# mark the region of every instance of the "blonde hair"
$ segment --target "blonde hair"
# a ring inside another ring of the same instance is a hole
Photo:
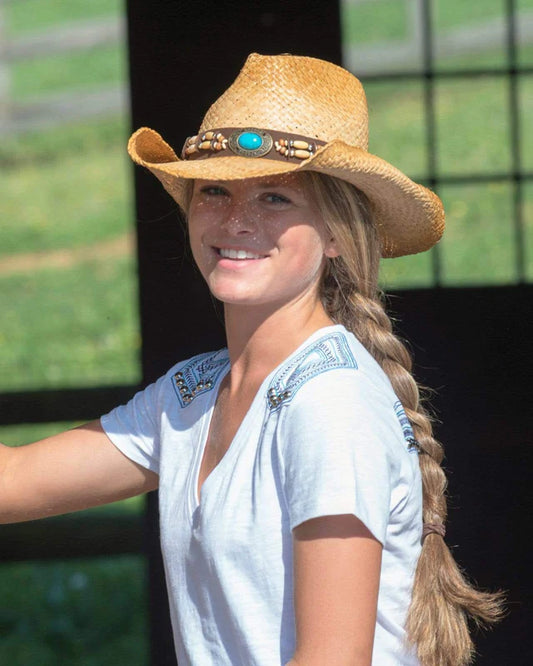
[[[412,374],[412,359],[406,347],[393,332],[391,321],[384,309],[378,286],[380,246],[376,228],[372,221],[369,203],[363,193],[349,183],[315,172],[307,172],[306,177],[329,233],[335,239],[340,256],[329,260],[321,283],[321,296],[325,309],[333,320],[351,330],[378,362],[387,375],[410,420],[420,451],[419,459],[423,490],[423,522],[443,527],[446,521],[447,505],[445,492],[447,483],[442,467],[443,451],[441,444],[433,437],[431,420],[421,403],[420,389]],[[464,666],[472,662],[474,650],[468,627],[468,618],[478,625],[495,623],[502,616],[502,595],[483,592],[473,587],[462,574],[442,536],[433,532],[425,536],[415,575],[413,594],[406,625],[408,641],[415,646],[422,666]]]

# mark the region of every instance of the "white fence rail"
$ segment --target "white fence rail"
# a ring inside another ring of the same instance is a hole
[[[125,24],[122,17],[88,20],[67,24],[11,39],[7,37],[2,14],[2,5],[5,0],[0,0],[0,135],[39,129],[94,116],[126,112],[129,106],[126,85],[102,86],[99,90],[80,90],[44,95],[18,102],[10,94],[10,69],[13,64],[23,60],[34,59],[124,42]],[[386,71],[421,67],[422,33],[420,0],[404,0],[409,34],[402,39],[364,45],[348,43],[343,46],[344,65],[361,76]],[[506,30],[505,18],[483,20],[475,25],[456,28],[435,34],[435,54],[436,58],[487,51],[498,44],[504,50]],[[520,11],[517,17],[518,45],[532,44],[533,40],[533,11]],[[342,0],[347,4],[362,4],[373,0]]]
[[[10,68],[16,62],[47,57],[55,54],[68,53],[116,44],[124,41],[125,25],[123,18],[108,18],[72,23],[10,39],[6,35],[0,0],[0,135],[4,135],[55,126],[68,122],[92,117],[126,112],[129,106],[127,88],[126,84],[103,85],[97,89],[79,90],[44,95],[19,101],[13,99],[10,93]]]
[[[343,45],[343,60],[346,67],[360,76],[411,69],[421,70],[423,63],[423,45],[422,4],[424,0],[404,0],[404,9],[406,13],[406,23],[408,34],[402,39],[393,39],[376,42],[369,45],[360,45],[349,42]],[[498,48],[505,54],[507,33],[506,16],[485,19],[470,25],[460,26],[446,30],[435,29],[433,43],[435,61],[448,57],[471,55],[487,52]],[[516,13],[517,42],[520,47],[533,43],[533,11],[524,9]],[[346,5],[359,5],[373,2],[375,0],[341,0]]]

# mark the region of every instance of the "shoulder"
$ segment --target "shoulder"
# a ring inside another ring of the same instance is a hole
[[[403,482],[402,469],[408,457],[399,417],[395,411],[396,397],[384,373],[354,336],[340,327],[336,327],[303,347],[275,372],[269,384],[267,400],[271,414],[276,415],[275,451],[282,486],[289,513],[291,527],[318,516],[353,513],[363,522],[377,539],[384,543],[393,494],[401,484],[402,497],[408,492],[411,477]]]
[[[184,409],[191,404],[195,398],[212,390],[220,375],[229,363],[228,354],[226,348],[221,350],[202,353],[174,364],[167,372],[138,392],[128,404],[145,405],[145,409],[153,409],[161,411],[168,409],[175,410],[176,406]]]
[[[336,442],[345,447],[396,461],[410,451],[413,434],[409,422],[386,374],[358,340],[341,326],[313,340],[278,369],[269,382],[266,395],[269,412],[279,412],[278,423],[282,433],[282,449],[297,441],[305,441],[305,449],[310,441]]]
[[[297,411],[299,406],[307,407],[329,401],[332,394],[337,400],[341,396],[352,396],[361,392],[373,393],[377,396],[386,395],[392,405],[396,400],[387,376],[355,336],[341,326],[337,326],[314,339],[286,360],[272,376],[267,389],[267,399],[270,411],[295,403],[291,411]]]
[[[185,407],[192,403],[197,397],[212,390],[221,374],[227,367],[229,363],[228,350],[224,349],[199,354],[175,365],[165,375],[167,386],[171,384],[176,397],[181,407]]]

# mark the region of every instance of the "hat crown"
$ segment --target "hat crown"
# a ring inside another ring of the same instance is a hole
[[[303,135],[327,142],[338,140],[368,150],[368,114],[365,93],[359,80],[349,72],[331,63],[310,57],[286,55],[270,56],[251,54],[235,81],[209,109],[200,128],[200,132],[219,127],[254,127]]]

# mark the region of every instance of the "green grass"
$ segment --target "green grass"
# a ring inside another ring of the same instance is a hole
[[[479,185],[462,185],[441,187],[439,191],[444,203],[447,214],[446,232],[438,246],[442,275],[441,279],[444,286],[513,284],[519,279],[516,271],[514,229],[512,221],[512,188],[508,183]],[[382,262],[381,281],[383,288],[408,288],[431,285],[432,270],[431,265],[431,252]],[[527,274],[530,280],[533,274],[533,188],[525,188],[526,230],[526,254],[529,258]]]
[[[412,3],[407,0],[374,0],[373,2],[349,3],[341,3],[341,11],[343,40],[348,43],[360,45],[390,40],[404,40],[412,36],[412,18],[413,12]],[[431,5],[432,23],[434,31],[439,32],[470,25],[475,26],[488,20],[505,17],[504,0],[483,0],[483,2],[463,2],[459,0],[432,0]],[[517,4],[517,11],[525,11],[533,9],[533,0],[520,0]]]
[[[3,314],[0,332],[0,391],[33,388],[132,383],[139,381],[139,342],[134,258],[129,256],[120,259],[86,262],[69,269],[30,270],[23,274],[0,275],[0,307]],[[126,118],[102,118],[83,123],[64,123],[56,129],[1,138],[0,147],[0,257],[13,254],[81,247],[123,235],[132,227],[131,168],[125,149],[128,132]],[[70,664],[74,666],[141,665],[147,664],[147,601],[145,595],[144,560],[140,555],[65,562],[36,562],[5,564],[0,568],[0,663],[12,666]],[[38,95],[117,83],[125,78],[123,46],[116,46],[16,63],[11,70],[11,94],[18,101]],[[120,0],[69,0],[67,12],[61,0],[18,0],[2,5],[8,33],[12,36],[80,19],[119,15],[123,8]],[[76,425],[64,423],[0,427],[0,440],[13,446],[28,443]],[[98,512],[141,512],[144,498],[133,499],[92,510]]]
[[[0,144],[0,165],[3,170],[18,169],[24,166],[38,164],[44,169],[51,163],[60,161],[70,156],[78,155],[82,156],[90,152],[95,152],[100,156],[108,151],[117,149],[122,152],[126,161],[126,144],[129,134],[129,125],[126,117],[116,116],[105,116],[90,120],[68,123],[42,131],[30,131],[15,135],[4,136]]]
[[[533,170],[533,77],[522,77],[519,81],[519,94],[521,114],[520,113],[521,131],[521,145],[522,165],[525,170]]]
[[[0,309],[3,313],[0,370],[2,378],[2,390],[68,386],[85,386],[126,382],[135,383],[139,379],[137,361],[139,342],[134,289],[135,283],[133,259],[128,257],[120,260],[89,262],[72,269],[56,270],[44,270],[33,273],[3,277],[0,281]]]
[[[436,72],[445,72],[450,70],[489,69],[501,70],[507,68],[510,64],[507,46],[503,41],[493,45],[491,49],[486,51],[480,51],[466,55],[462,54],[441,56],[435,55],[433,64]],[[529,45],[518,45],[516,57],[518,66],[529,67],[533,62],[533,46]]]
[[[434,29],[439,30],[446,30],[455,27],[463,27],[469,25],[475,25],[479,22],[483,22],[487,20],[505,16],[505,2],[502,0],[483,0],[483,2],[463,2],[451,0],[432,0],[433,15],[434,23]],[[516,3],[518,11],[533,9],[533,0],[520,0]]]
[[[131,666],[143,666],[148,662],[147,651],[145,576],[143,560],[135,555],[62,562],[23,563],[3,564],[0,576],[0,597],[2,601],[0,612],[0,663],[12,666],[69,664],[73,666],[115,666],[122,663]]]
[[[72,269],[48,269],[13,275],[0,275],[0,301],[4,314],[0,338],[1,390],[118,383],[139,381],[138,354],[139,349],[135,269],[132,256],[117,261],[104,258],[100,261],[82,264]],[[17,143],[13,140],[3,143],[0,159],[9,165],[0,184],[0,209],[3,222],[0,232],[0,256],[28,252],[80,247],[120,236],[131,229],[132,219],[130,181],[130,166],[125,150],[126,135],[123,121],[110,120],[100,125],[96,123],[25,136]],[[69,345],[63,344],[68,327]]]
[[[343,41],[360,44],[384,41],[391,39],[402,39],[408,35],[408,18],[405,3],[397,0],[373,0],[375,1],[356,4],[347,4],[341,3],[341,14]],[[381,20],[375,20],[377,15]]]
[[[509,96],[508,81],[499,77],[482,77],[456,81],[442,80],[435,83],[435,99],[438,163],[439,175],[469,173],[504,173],[509,171],[511,162],[509,116]],[[370,82],[366,86],[370,117],[370,150],[391,162],[413,177],[427,178],[426,137],[422,83],[409,81],[395,82]],[[520,79],[520,105],[523,134],[522,150],[525,168],[530,168],[533,161],[533,79],[525,76]]]
[[[83,127],[78,129],[79,138],[66,151],[57,150],[55,155],[51,151],[54,147],[49,145],[48,152],[37,144],[34,151],[29,152],[27,142],[12,153],[11,159],[18,163],[16,168],[6,168],[0,183],[0,215],[3,222],[0,231],[0,256],[20,252],[41,251],[69,247],[77,247],[118,236],[130,230],[132,226],[131,185],[131,169],[125,149],[126,138],[121,125],[120,131],[106,147],[103,141],[87,147],[95,130],[93,125],[85,139]],[[74,133],[71,128],[69,134],[72,139]],[[110,124],[118,130],[117,123]]]
[[[341,5],[343,42],[353,46],[362,47],[389,41],[402,42],[414,39],[416,35],[413,24],[413,5],[407,0],[373,0],[375,1]],[[431,3],[432,13],[433,38],[436,43],[440,34],[448,34],[458,28],[475,27],[488,21],[499,19],[506,23],[505,4],[503,0],[485,0],[481,2],[462,2],[458,0],[433,0]],[[502,39],[487,45],[487,49],[464,54],[442,56],[434,55],[434,66],[437,72],[453,69],[490,68],[502,69],[508,66],[508,50],[504,34]],[[517,60],[519,65],[530,66],[533,62],[533,46],[517,44]],[[533,0],[520,0],[516,3],[517,21],[519,25],[521,12],[531,12],[533,8]],[[421,59],[416,66],[421,67]]]
[[[471,80],[439,81],[436,85],[437,137],[437,148],[439,159],[439,173],[444,174],[495,173],[508,172],[511,164],[508,84],[507,80],[487,78],[476,78]]]
[[[447,285],[494,284],[513,283],[517,278],[515,271],[513,215],[509,184],[472,187],[464,186],[441,188],[447,214],[447,228],[440,247],[443,283]],[[485,174],[508,173],[511,163],[507,109],[508,99],[507,81],[496,78],[481,78],[468,80],[436,82],[436,97],[438,165],[439,174],[478,173]],[[418,82],[373,82],[366,86],[370,112],[370,150],[391,162],[413,177],[423,179],[427,177],[427,159],[423,109],[422,84]],[[427,286],[432,283],[432,260],[429,253],[384,262],[381,273],[382,284],[388,288]],[[533,158],[533,125],[531,121],[533,106],[533,79],[524,77],[520,85],[520,94],[523,129],[522,149],[525,167],[530,169]],[[529,277],[533,274],[533,220],[531,215],[532,191],[527,188],[525,198],[526,250]]]
[[[13,0],[5,3],[3,8],[8,33],[14,35],[25,33],[69,23],[79,20],[118,16],[122,14],[124,9],[124,0],[92,0],[88,2],[84,0],[69,0],[66,7],[64,0]]]
[[[526,277],[528,281],[533,281],[533,183],[526,183],[523,189],[524,203],[524,210],[523,214],[524,220],[524,251],[526,259]]]
[[[422,84],[417,81],[404,81],[400,82],[372,82],[365,85],[369,109],[369,151],[389,161],[412,176],[425,177],[427,165]]]
[[[448,213],[446,233],[441,244],[444,285],[477,284],[486,285],[512,283],[517,279],[514,267],[514,232],[512,224],[512,191],[509,183],[467,186],[450,186],[441,188],[441,195]]]
[[[101,88],[103,84],[119,83],[124,80],[124,53],[121,43],[109,46],[53,55],[30,60],[24,60],[13,64],[10,72],[11,76],[10,89],[12,97],[15,101],[22,101],[28,97],[34,97],[48,93],[96,88]]]
[[[394,289],[409,288],[423,288],[431,285],[433,280],[431,251],[425,253],[392,259],[386,259],[382,260],[380,270],[380,286],[385,291]]]

